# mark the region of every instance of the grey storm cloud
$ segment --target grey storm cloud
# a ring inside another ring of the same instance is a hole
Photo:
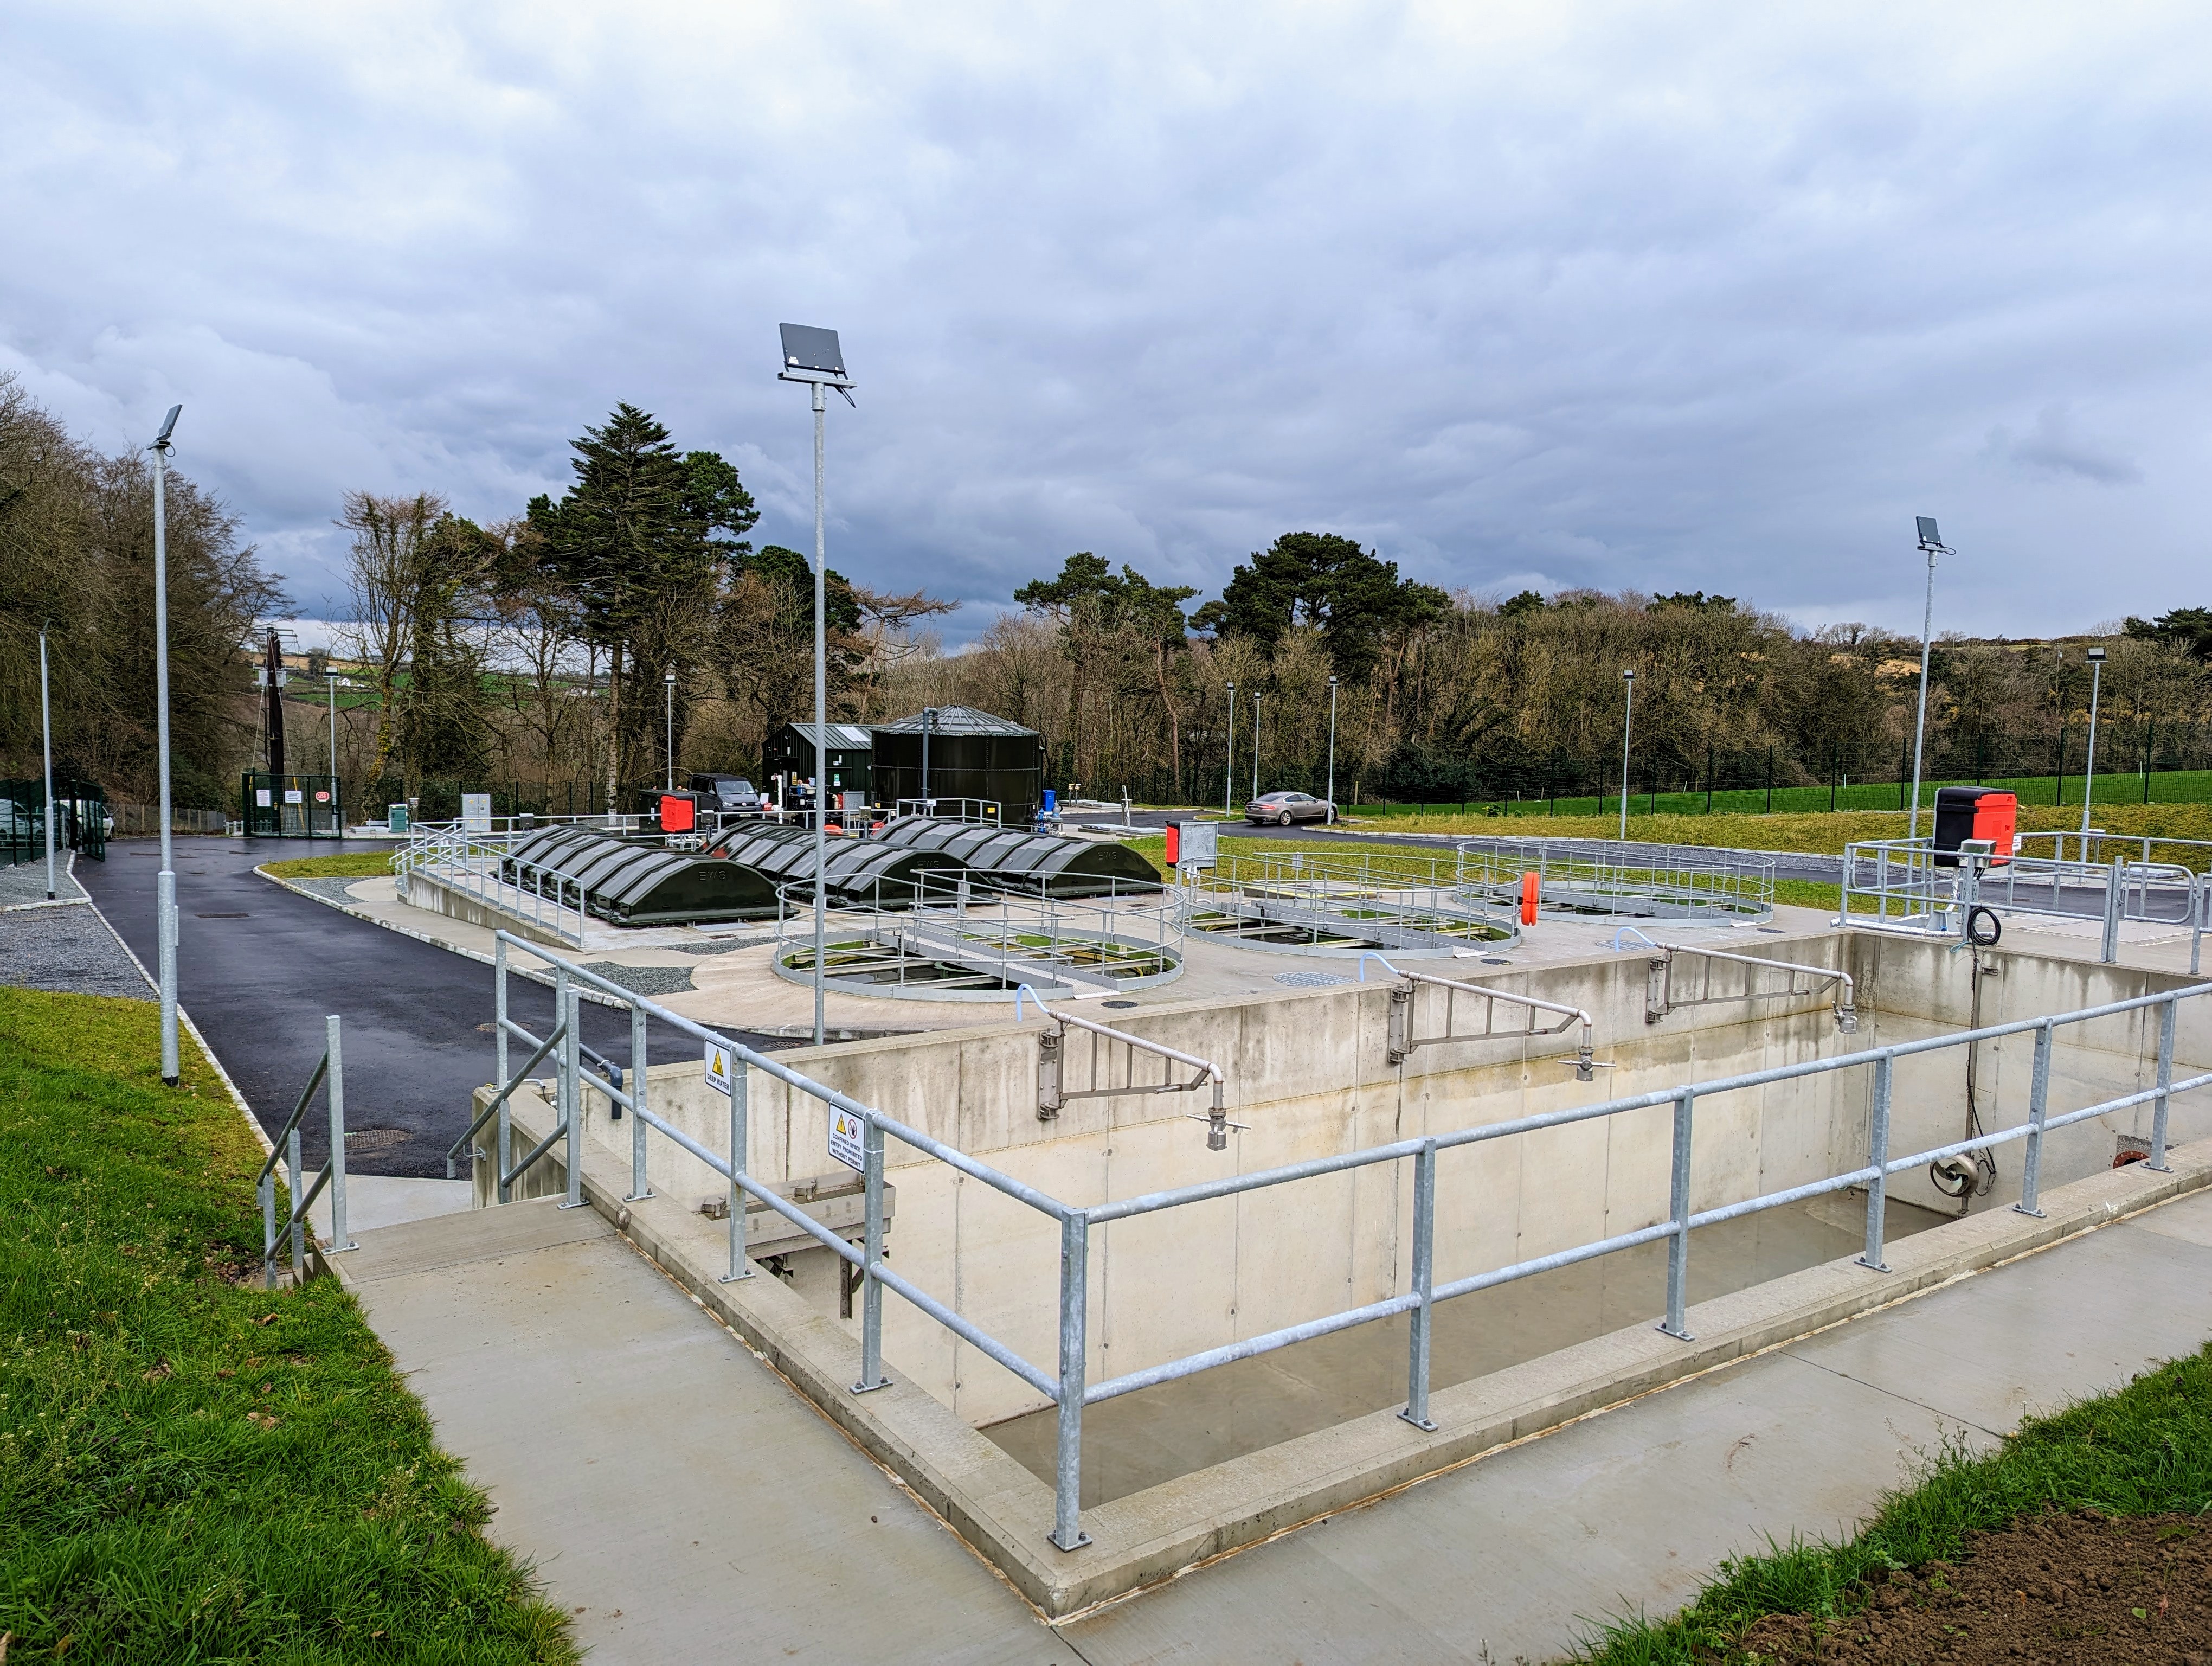
[[[1235,562],[1288,529],[1346,532],[1431,582],[1484,591],[1581,585],[1732,593],[1800,618],[1917,624],[1914,514],[1936,514],[1952,544],[1938,620],[1957,629],[2027,633],[2208,600],[2197,555],[2208,342],[2208,15],[2193,7],[1518,5],[1028,6],[66,5],[26,0],[0,19],[0,367],[103,447],[144,441],[167,403],[184,401],[179,463],[226,496],[308,613],[339,605],[343,492],[434,489],[478,518],[507,514],[567,479],[566,441],[625,399],[737,462],[766,510],[757,537],[805,547],[811,534],[805,397],[773,380],[779,320],[840,328],[861,405],[830,416],[831,561],[854,576],[961,599],[957,637],[1077,548],[1216,593]],[[2127,565],[2082,558],[2124,540]]]

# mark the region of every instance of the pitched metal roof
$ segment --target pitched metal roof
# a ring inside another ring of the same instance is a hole
[[[952,705],[937,708],[929,730],[935,734],[966,735],[1036,736],[1038,732],[977,708]],[[917,713],[904,718],[876,726],[877,730],[904,733],[923,732],[926,714]]]
[[[872,750],[873,736],[871,729],[862,726],[846,724],[828,724],[818,728],[812,722],[793,722],[785,726],[809,744],[818,747],[823,745],[822,734],[826,733],[830,750]]]

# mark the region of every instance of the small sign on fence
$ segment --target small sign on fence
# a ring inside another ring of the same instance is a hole
[[[732,1092],[732,1058],[730,1048],[725,1044],[707,1043],[704,1049],[706,1085],[727,1098]]]
[[[463,829],[465,832],[489,834],[491,830],[491,796],[488,793],[463,793],[460,798]]]
[[[829,1127],[828,1153],[830,1158],[858,1172],[864,1172],[863,1126],[859,1118],[844,1110],[833,1108]]]

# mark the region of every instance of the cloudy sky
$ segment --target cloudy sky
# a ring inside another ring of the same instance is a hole
[[[566,441],[624,399],[737,462],[766,511],[757,538],[808,546],[811,429],[804,392],[774,380],[780,319],[841,329],[860,405],[830,414],[831,564],[864,581],[960,598],[956,639],[1077,548],[1214,593],[1235,562],[1288,529],[1352,535],[1426,581],[1484,592],[1575,585],[1730,593],[1799,619],[1919,624],[1913,514],[1935,514],[1958,555],[1941,576],[1939,628],[2038,634],[2212,599],[2203,533],[2212,277],[2212,14],[2196,5],[1893,4],[1013,5],[121,4],[13,0],[0,20],[0,366],[101,447],[140,443],[180,399],[179,465],[225,496],[308,614],[341,605],[341,493],[434,490],[483,519],[567,479]]]

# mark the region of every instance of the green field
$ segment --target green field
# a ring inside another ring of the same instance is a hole
[[[0,1658],[120,1663],[569,1662],[576,1657],[563,1615],[540,1600],[527,1570],[483,1537],[489,1504],[435,1444],[428,1420],[348,1294],[332,1280],[267,1292],[259,1280],[258,1145],[204,1055],[183,1037],[182,1088],[161,1086],[154,1003],[0,988]]]
[[[1776,787],[1771,794],[1763,787],[1673,793],[1632,793],[1629,801],[1630,814],[1781,813],[1907,809],[1910,786],[1892,781],[1839,786]],[[2101,775],[2097,779],[2093,805],[2212,804],[2212,770],[2154,772],[2148,778],[2135,774]],[[1586,817],[1620,812],[1620,796],[1611,795],[1510,801],[1466,801],[1465,812],[1522,817]],[[2071,774],[2062,783],[2056,775],[1985,780],[1978,784],[2015,791],[2023,806],[2081,806],[2082,777]],[[1415,806],[1395,803],[1345,806],[1345,815],[1364,817],[1416,815],[1451,809],[1452,806]],[[1977,782],[1929,780],[1922,784],[1922,804],[1932,807],[1938,787]]]

